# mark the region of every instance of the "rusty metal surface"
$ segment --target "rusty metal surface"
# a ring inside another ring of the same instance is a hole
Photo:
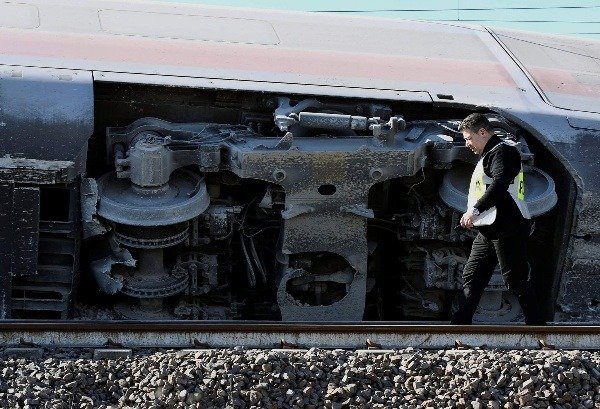
[[[344,348],[363,349],[368,339],[382,348],[453,348],[456,341],[475,347],[514,349],[532,349],[540,347],[540,340],[561,349],[597,349],[600,344],[600,326],[558,326],[538,327],[516,326],[482,326],[412,325],[387,323],[343,324],[268,323],[260,322],[187,322],[183,323],[163,322],[9,322],[0,325],[0,342],[6,346],[16,345],[23,341],[46,347],[100,347],[108,341],[128,347],[169,347],[182,348],[204,345],[214,348],[240,346],[250,348],[271,348],[280,346],[283,342],[301,347]]]

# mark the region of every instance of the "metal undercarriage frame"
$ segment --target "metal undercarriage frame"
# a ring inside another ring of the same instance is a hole
[[[474,157],[464,146],[443,133],[453,129],[432,120],[417,122],[404,131],[397,124],[407,125],[399,116],[389,120],[334,114],[288,112],[287,116],[275,110],[275,122],[284,131],[290,129],[303,133],[299,126],[345,132],[342,136],[314,136],[297,138],[289,131],[281,138],[265,137],[245,127],[202,123],[176,124],[150,118],[141,119],[124,128],[109,128],[107,135],[107,151],[115,153],[116,172],[100,177],[98,215],[112,223],[148,228],[157,225],[166,225],[191,219],[211,206],[202,180],[199,189],[177,188],[177,195],[165,202],[162,197],[173,189],[179,177],[176,169],[193,163],[206,173],[231,171],[242,180],[258,180],[280,186],[285,193],[280,240],[276,249],[281,266],[276,296],[282,319],[286,321],[303,321],[316,318],[325,321],[359,321],[363,319],[367,290],[367,220],[374,217],[374,211],[368,207],[369,192],[373,185],[392,179],[414,176],[427,167],[448,168],[456,160],[473,161]],[[294,266],[290,260],[305,255],[326,253],[341,256],[350,269],[329,271],[331,280]],[[292,294],[299,285],[322,280],[346,286],[342,297],[324,302],[305,303]],[[461,208],[466,197],[458,186],[454,199],[447,202],[454,208]],[[295,108],[319,105],[314,99],[295,104]],[[128,246],[130,242],[122,242],[116,225],[115,239]],[[162,210],[156,203],[169,203]],[[532,159],[525,146],[525,158]],[[354,133],[355,128],[367,132],[360,134]],[[550,192],[556,197],[550,180]],[[164,271],[164,281],[170,275]],[[106,283],[107,275],[99,284]],[[138,277],[146,273],[139,270]],[[249,284],[255,286],[251,277]]]
[[[373,213],[367,206],[369,188],[374,184],[392,178],[413,175],[418,169],[418,159],[408,151],[372,145],[372,138],[357,138],[350,140],[328,139],[306,140],[296,140],[293,148],[288,150],[268,150],[260,146],[276,141],[248,141],[245,145],[231,147],[232,164],[231,170],[243,178],[251,178],[279,183],[285,190],[286,194],[281,252],[287,255],[309,252],[330,252],[343,256],[354,270],[354,278],[345,297],[333,305],[325,306],[302,306],[286,292],[286,283],[292,276],[284,275],[280,284],[277,296],[283,319],[288,321],[305,320],[315,316],[325,320],[361,320],[365,306],[368,249],[366,236],[367,220]],[[335,186],[335,193],[331,195],[320,195],[319,188],[324,185]]]
[[[209,124],[175,124],[153,119],[143,119],[126,128],[108,129],[108,151],[129,152],[126,160],[122,154],[116,158],[118,178],[131,178],[133,183],[152,186],[168,181],[173,170],[188,163],[196,163],[207,172],[229,170],[241,178],[259,180],[279,185],[285,192],[285,209],[280,213],[283,220],[280,246],[277,250],[285,260],[293,255],[308,253],[333,253],[344,258],[353,271],[352,281],[347,283],[346,296],[330,305],[306,305],[293,298],[286,289],[289,280],[298,279],[298,270],[285,266],[278,285],[277,300],[283,319],[287,321],[300,321],[316,317],[325,321],[360,321],[363,316],[366,294],[367,264],[367,219],[373,217],[373,211],[368,208],[368,192],[373,185],[389,179],[414,175],[424,164],[425,145],[404,147],[399,143],[386,141],[386,129],[376,131],[384,139],[368,136],[294,138],[289,132],[282,139],[262,137],[243,127]],[[120,206],[125,206],[129,193],[116,195],[104,176],[101,180],[99,215],[112,221],[126,224],[147,223],[143,201],[132,203],[136,217],[124,217]],[[136,160],[139,143],[148,148],[144,158]],[[173,135],[164,140],[141,135]],[[164,165],[147,166],[147,161]],[[123,205],[115,204],[115,200],[124,200]],[[168,169],[164,174],[155,169]]]

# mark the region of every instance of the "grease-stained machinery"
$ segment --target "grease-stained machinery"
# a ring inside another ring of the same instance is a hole
[[[531,279],[540,290],[548,320],[598,320],[599,296],[589,287],[595,281],[595,165],[587,161],[585,147],[593,147],[600,127],[591,93],[598,96],[597,68],[590,65],[588,78],[572,74],[573,67],[544,67],[545,59],[530,68],[517,34],[420,23],[388,22],[384,30],[408,41],[383,47],[381,35],[370,28],[387,20],[335,19],[336,32],[319,17],[307,19],[307,15],[181,6],[174,12],[156,4],[109,8],[110,2],[62,5],[64,13],[79,13],[79,21],[57,22],[45,2],[0,4],[0,11],[13,14],[17,27],[1,28],[4,37],[23,45],[19,50],[0,40],[0,234],[0,288],[3,318],[69,318],[85,308],[99,308],[125,319],[269,319],[291,321],[446,320],[453,309],[473,232],[456,227],[466,204],[467,184],[477,157],[465,147],[457,126],[472,111],[486,112],[499,136],[517,142],[525,169],[526,197],[537,226],[530,239]],[[518,303],[498,273],[489,284],[475,317],[478,322],[512,322],[521,319]],[[576,83],[571,88],[552,89],[554,74]],[[450,56],[437,42],[461,46],[460,58]],[[542,37],[534,49],[543,50],[555,39]],[[597,44],[587,50],[591,62],[598,58]],[[89,19],[91,27],[83,40],[81,24]],[[314,33],[299,43],[294,33]],[[358,48],[366,35],[373,48]],[[151,17],[156,24],[150,28],[142,23]]]

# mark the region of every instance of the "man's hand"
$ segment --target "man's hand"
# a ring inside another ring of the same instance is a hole
[[[462,215],[460,222],[460,224],[462,227],[470,229],[474,227],[473,223],[474,221],[475,216],[473,213],[473,209],[470,209]]]

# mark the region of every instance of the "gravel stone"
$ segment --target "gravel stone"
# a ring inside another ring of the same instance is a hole
[[[541,408],[600,408],[600,353],[587,351],[502,351],[498,350],[424,351],[413,349],[386,351],[377,354],[340,350],[254,350],[237,348],[213,350],[158,350],[136,351],[134,355],[111,359],[94,359],[93,351],[77,350],[44,351],[44,356],[27,358],[0,354],[0,408],[15,408],[193,408],[389,408],[433,408],[444,407],[484,409]]]
[[[528,379],[520,386],[525,389],[529,389],[533,388],[534,384],[534,381],[532,379]]]

